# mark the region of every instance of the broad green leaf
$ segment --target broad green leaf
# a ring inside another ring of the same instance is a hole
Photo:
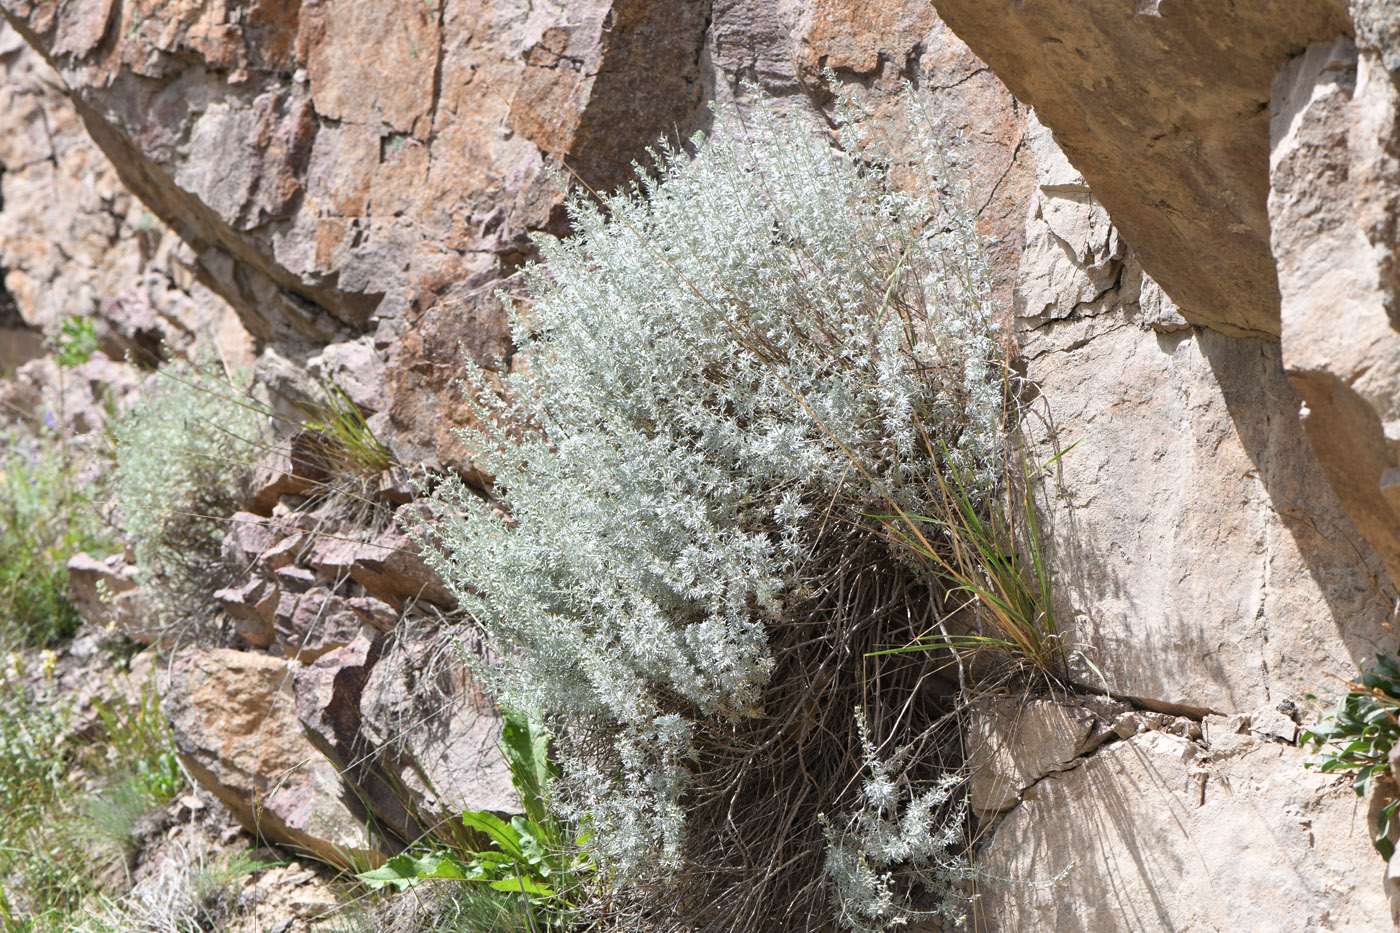
[[[553,897],[556,893],[551,886],[536,880],[517,875],[514,877],[491,882],[490,887],[498,891],[518,893],[522,892],[529,896],[542,897]]]
[[[406,853],[390,858],[382,868],[358,874],[357,878],[368,886],[375,889],[390,885],[401,891],[424,880],[435,879],[446,879],[465,880],[469,870],[450,853],[438,852],[424,855]]]
[[[515,829],[495,815],[485,811],[465,811],[462,816],[462,822],[469,829],[477,830],[487,835],[490,840],[504,852],[517,859],[523,858],[519,835]]]

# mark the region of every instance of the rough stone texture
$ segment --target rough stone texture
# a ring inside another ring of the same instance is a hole
[[[1382,890],[1349,789],[1300,770],[1289,705],[1394,640],[1364,576],[1382,567],[1344,515],[1303,430],[1358,524],[1386,557],[1394,521],[1374,504],[1394,461],[1384,431],[1396,393],[1385,363],[1392,258],[1374,244],[1392,243],[1391,100],[1371,58],[1316,53],[1274,76],[1312,41],[1330,42],[1351,28],[1341,3],[1055,0],[1010,5],[938,0],[944,16],[1044,118],[1041,126],[926,4],[856,0],[586,0],[582,2],[363,0],[235,4],[0,0],[8,21],[55,63],[60,79],[43,78],[30,53],[0,37],[1,117],[25,128],[0,142],[0,218],[91,251],[155,239],[153,266],[191,296],[195,277],[225,298],[259,340],[255,376],[278,412],[291,418],[322,377],[338,382],[405,462],[471,467],[453,432],[467,415],[458,400],[459,346],[485,366],[514,365],[497,290],[516,290],[532,232],[562,233],[559,193],[544,169],[560,154],[592,184],[614,185],[655,136],[708,126],[707,98],[753,106],[747,78],[779,109],[829,132],[827,65],[900,151],[902,82],[910,79],[927,114],[956,131],[998,275],[998,299],[1018,314],[1029,373],[1067,455],[1055,532],[1067,635],[1096,661],[1075,676],[1138,702],[1119,714],[1043,704],[988,720],[983,816],[1007,808],[981,863],[1005,877],[1033,881],[1081,859],[1060,885],[988,890],[979,905],[992,929],[1373,929]],[[243,652],[181,656],[170,703],[191,768],[251,820],[253,795],[268,797],[260,820],[302,846],[322,804],[343,829],[344,800],[298,729],[341,765],[387,826],[406,837],[417,827],[393,801],[431,812],[512,806],[489,715],[453,654],[412,628],[429,601],[451,602],[394,530],[355,529],[336,516],[298,516],[295,490],[249,496],[271,523],[229,542],[228,556],[247,578],[218,595],[247,644],[318,659],[296,671],[297,717],[288,708],[292,662]],[[52,164],[107,191],[71,129],[74,111],[130,188],[184,240],[154,234],[121,189],[93,209],[56,215],[35,197]],[[162,298],[125,299],[126,286],[100,286],[109,346],[146,346],[167,319]],[[82,287],[37,246],[0,247],[24,300]],[[1356,2],[1357,41],[1385,59],[1386,3]],[[35,319],[15,294],[0,293],[0,323],[18,355]],[[73,100],[67,132],[45,142],[38,130],[61,89]],[[1355,322],[1318,321],[1337,270]],[[1205,746],[1196,727],[1160,712],[1218,713]],[[287,782],[259,770],[269,752],[287,769],[313,760]],[[1,389],[7,399],[39,398],[34,379]],[[343,625],[314,645],[319,620],[329,609]],[[1310,405],[1302,427],[1285,368]],[[1269,100],[1278,110],[1270,174]],[[390,477],[385,498],[402,502],[403,486]]]
[[[464,671],[457,650],[439,631],[421,626],[406,626],[392,636],[360,637],[296,672],[297,714],[310,740],[353,782],[381,824],[409,843],[431,830],[450,831],[450,822],[464,809],[517,812],[518,802],[506,764],[497,746],[500,722],[492,706]]]
[[[1046,700],[1025,701],[1020,696],[989,700],[970,712],[971,720],[967,733],[968,767],[971,773],[969,803],[975,815],[986,819],[1017,804],[1023,791],[1048,774],[1063,770],[1112,736],[1112,714],[1128,711],[1125,702],[1096,711]]]
[[[1310,693],[1335,694],[1329,675],[1344,677],[1394,638],[1383,629],[1390,608],[1358,570],[1381,573],[1381,566],[1345,516],[1303,434],[1277,343],[1191,327],[1128,252],[1104,266],[1113,238],[1101,209],[1046,138],[1037,143],[1038,190],[1021,267],[1020,320],[1027,372],[1041,396],[1029,428],[1041,461],[1052,456],[1051,428],[1059,448],[1079,444],[1058,462],[1059,486],[1053,517],[1062,592],[1059,610],[1073,640],[1086,647],[1111,690],[1160,709],[1246,713]],[[1077,672],[1082,682],[1098,686],[1100,674],[1085,665]]]
[[[515,812],[519,805],[504,758],[497,747],[501,723],[492,703],[466,669],[455,633],[421,624],[403,626],[393,638],[386,639],[380,659],[367,678],[360,703],[362,735],[379,748],[380,760],[418,813],[445,819],[467,807],[505,813]]]
[[[456,601],[442,581],[423,559],[416,543],[401,529],[394,526],[369,543],[324,537],[312,546],[308,559],[312,567],[323,576],[335,580],[349,578],[361,585],[370,596],[398,608],[422,600],[444,608],[452,608]]]
[[[1095,662],[1075,668],[1079,681],[1137,701],[1139,708],[1115,717],[1106,745],[1074,758],[1084,717],[1061,713],[1061,730],[1028,729],[1024,738],[988,719],[992,746],[977,798],[985,812],[1010,804],[980,856],[988,873],[1019,882],[986,887],[976,907],[983,930],[1131,931],[1384,929],[1380,863],[1368,849],[1366,814],[1346,784],[1303,770],[1295,720],[1280,710],[1308,709],[1304,694],[1334,695],[1359,662],[1394,644],[1385,626],[1390,609],[1366,580],[1382,572],[1380,561],[1350,523],[1304,436],[1278,344],[1192,326],[1117,238],[1089,187],[1034,120],[1027,130],[1037,167],[1037,193],[1029,215],[1016,298],[1027,373],[1038,391],[1029,433],[1037,462],[1078,441],[1060,461],[1051,514],[1066,636]],[[1208,717],[1208,746],[1200,748],[1195,724],[1142,710],[1232,714]],[[1020,884],[1051,879],[1075,862],[1067,877],[1052,886]]]
[[[939,14],[1021,100],[1033,105],[1148,271],[1192,323],[1235,335],[1277,335],[1279,295],[1270,250],[1267,212],[1270,85],[1282,65],[1311,42],[1330,40],[1351,30],[1344,5],[1336,0],[1281,0],[1229,5],[1205,0],[1154,0],[1135,4],[1116,0],[1055,0],[1051,2],[991,4],[974,0],[936,0]]]
[[[979,863],[988,874],[1017,883],[986,883],[974,908],[976,929],[991,931],[1053,930],[1057,933],[1101,933],[1115,929],[1143,933],[1202,933],[1223,930],[1293,933],[1297,931],[1382,931],[1389,915],[1382,884],[1385,866],[1370,848],[1366,808],[1332,777],[1304,770],[1305,751],[1229,728],[1221,717],[1210,718],[1205,746],[1164,732],[1148,732],[1102,747],[1067,770],[1049,775],[1025,792],[1024,799],[998,826]]]
[[[827,64],[897,143],[903,116],[896,99],[906,78],[915,84],[928,115],[958,133],[986,230],[996,241],[1001,294],[1009,298],[1029,171],[1016,102],[926,6],[830,2],[589,0],[583,3],[532,4],[521,0],[475,0],[466,4],[393,0],[208,6],[194,1],[66,4],[6,0],[0,7],[17,30],[51,59],[88,129],[132,190],[186,239],[200,276],[234,306],[269,358],[345,380],[351,397],[381,418],[374,424],[406,462],[438,461],[469,470],[469,456],[452,432],[468,417],[458,397],[462,346],[482,365],[511,364],[511,347],[496,291],[518,287],[512,272],[533,254],[530,231],[561,232],[560,192],[545,170],[559,156],[595,187],[616,186],[654,140],[708,126],[707,98],[748,99],[738,80],[751,79],[788,109],[824,129],[833,98],[818,72]],[[260,378],[275,394],[296,380]]]
[[[135,571],[119,553],[101,561],[81,551],[68,560],[67,566],[70,599],[84,622],[99,629],[115,632],[142,643],[149,643],[158,635],[158,623],[145,604],[135,579]]]
[[[254,653],[222,649],[207,652],[188,648],[174,657],[162,699],[181,758],[194,779],[216,796],[249,831],[274,843],[350,868],[380,856],[378,848],[366,838],[365,822],[334,769],[303,736],[296,717],[291,688],[294,668],[285,660]]]
[[[149,358],[163,339],[180,351],[195,345],[220,348],[226,358],[245,363],[251,360],[248,338],[231,309],[198,280],[192,251],[127,190],[101,149],[92,141],[62,90],[62,81],[16,31],[0,20],[0,320],[9,308],[11,331],[23,329],[52,338],[65,318],[86,317],[95,323],[104,350],[117,359],[129,350],[139,358]],[[9,353],[12,365],[24,361]]]
[[[1400,92],[1375,51],[1359,54],[1348,39],[1312,46],[1280,72],[1274,86],[1269,214],[1282,297],[1283,359],[1290,381],[1305,405],[1302,422],[1334,488],[1360,530],[1385,561],[1393,579],[1400,579],[1400,338],[1400,112]]]
[[[405,805],[407,798],[382,774],[375,748],[362,733],[360,704],[365,682],[380,656],[381,644],[366,637],[360,638],[321,657],[311,665],[297,669],[294,682],[297,716],[309,740],[357,790],[359,797],[381,824],[407,843],[420,838],[432,825],[428,821],[420,822],[422,811],[412,811]]]
[[[335,595],[326,587],[318,586],[301,595],[286,594],[282,597],[274,614],[273,634],[284,656],[308,663],[331,651],[351,644],[367,629],[372,629],[360,614],[342,597]]]

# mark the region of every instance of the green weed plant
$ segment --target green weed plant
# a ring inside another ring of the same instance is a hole
[[[572,898],[580,873],[590,870],[587,860],[561,820],[548,807],[549,786],[558,778],[557,768],[550,758],[550,733],[521,713],[506,711],[500,745],[524,814],[505,820],[487,811],[464,811],[462,826],[488,841],[489,849],[440,850],[428,853],[406,853],[390,859],[383,867],[356,876],[371,888],[391,887],[401,891],[428,880],[451,880],[485,885],[495,892],[518,896],[528,904],[530,929],[564,929],[568,926]]]
[[[73,636],[82,622],[68,597],[67,560],[80,550],[100,555],[109,548],[102,521],[86,490],[76,488],[70,461],[57,437],[45,433],[33,443],[23,445],[12,438],[0,458],[0,650],[50,646]]]
[[[1368,671],[1362,671],[1359,681],[1348,683],[1349,690],[1332,713],[1313,729],[1303,731],[1300,744],[1312,746],[1318,757],[1309,764],[1321,772],[1351,775],[1354,792],[1361,797],[1368,797],[1379,782],[1390,779],[1389,755],[1400,735],[1400,665],[1395,657],[1377,655],[1375,665]],[[1400,806],[1400,797],[1392,797],[1378,815],[1372,842],[1377,852],[1388,861],[1396,849],[1389,833],[1392,820]]]

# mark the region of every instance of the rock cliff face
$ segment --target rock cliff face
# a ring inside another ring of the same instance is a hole
[[[1071,0],[1014,4],[858,0],[306,1],[0,0],[0,270],[0,319],[20,357],[70,313],[99,316],[112,352],[169,341],[179,352],[198,341],[253,360],[264,389],[292,401],[306,375],[336,378],[405,462],[469,469],[452,429],[461,423],[459,346],[485,366],[514,365],[500,300],[541,235],[565,232],[556,173],[562,163],[595,188],[620,184],[650,143],[706,127],[708,101],[765,98],[821,128],[833,115],[826,67],[899,147],[903,82],[956,137],[998,273],[998,302],[1018,336],[1044,425],[1031,438],[1047,454],[1069,444],[1053,518],[1063,617],[1094,663],[1076,675],[1113,698],[1068,698],[978,723],[974,793],[990,875],[1026,883],[990,884],[977,903],[981,930],[1389,930],[1382,864],[1369,849],[1367,812],[1348,787],[1304,769],[1296,729],[1359,663],[1395,645],[1386,593],[1400,574],[1400,362],[1396,216],[1400,203],[1399,47],[1386,3]],[[249,753],[247,730],[223,732],[201,703],[236,675],[255,685],[286,735],[285,760],[317,752],[357,789],[350,805],[321,772],[306,771],[306,794],[277,797],[259,825],[293,845],[333,854],[370,846],[348,830],[367,810],[402,838],[416,831],[397,802],[505,807],[500,766],[489,754],[491,724],[464,681],[434,686],[453,700],[434,739],[406,751],[394,736],[431,664],[432,638],[391,634],[406,607],[432,608],[432,579],[375,555],[406,543],[393,528],[316,543],[276,505],[291,489],[268,480],[225,546],[243,576],[219,596],[247,651],[190,654],[174,667],[172,714],[189,756],[230,800],[285,786]],[[408,754],[470,780],[439,795],[403,764]],[[336,838],[307,837],[312,800],[324,800]]]

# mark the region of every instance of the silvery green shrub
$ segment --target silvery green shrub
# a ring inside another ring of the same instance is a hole
[[[859,809],[834,820],[822,816],[827,844],[825,865],[838,922],[853,933],[875,933],[940,916],[960,925],[966,918],[958,909],[972,899],[955,883],[975,877],[966,860],[956,853],[963,829],[961,819],[947,820],[948,804],[961,782],[957,774],[946,774],[931,787],[912,795],[901,792],[890,765],[879,758],[860,710],[856,712],[866,774]],[[897,883],[907,884],[917,882],[936,905],[933,911],[912,910]]]
[[[654,879],[682,864],[686,842],[685,795],[696,769],[696,723],[778,714],[760,707],[761,690],[772,669],[767,629],[781,619],[815,537],[849,522],[876,526],[875,514],[921,510],[944,453],[974,485],[990,485],[1001,432],[1001,390],[987,308],[989,280],[971,218],[937,145],[929,141],[912,164],[913,194],[887,185],[888,163],[849,126],[850,151],[761,109],[746,124],[721,110],[713,137],[693,139],[694,156],[666,147],[632,187],[596,201],[581,193],[570,198],[571,238],[539,240],[541,261],[525,273],[531,300],[513,307],[514,340],[526,363],[505,376],[472,369],[472,405],[481,427],[464,435],[481,467],[496,478],[490,503],[456,480],[443,484],[423,536],[437,568],[494,646],[499,662],[482,672],[506,703],[546,716],[559,732],[565,760],[564,807],[592,829],[590,848],[615,879]]]
[[[116,461],[114,488],[118,522],[129,540],[148,602],[159,615],[160,625],[204,626],[213,591],[226,583],[219,549],[230,516],[236,511],[239,479],[267,445],[268,420],[244,394],[246,378],[224,372],[214,363],[193,364],[178,359],[150,379],[148,391],[117,418],[111,429]]]

